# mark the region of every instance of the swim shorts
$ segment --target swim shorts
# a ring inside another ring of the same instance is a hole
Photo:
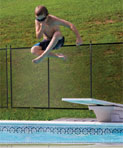
[[[36,44],[33,46],[41,46],[42,48],[42,50],[46,50],[46,49],[50,42],[50,40],[43,40],[43,41]],[[52,49],[58,49],[64,45],[64,42],[65,40],[63,36],[62,39],[58,40],[58,41],[54,48]]]

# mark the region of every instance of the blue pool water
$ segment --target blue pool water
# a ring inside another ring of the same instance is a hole
[[[59,143],[123,143],[123,124],[121,123],[101,123],[95,122],[91,123],[87,122],[81,123],[83,122],[34,122],[10,121],[8,122],[0,121],[0,143],[3,144],[20,144],[24,143],[28,144],[32,143],[34,144],[41,143],[39,144],[52,143],[50,144]]]

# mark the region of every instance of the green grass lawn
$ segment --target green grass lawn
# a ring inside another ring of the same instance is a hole
[[[0,0],[0,31],[1,35],[0,39],[1,47],[5,47],[5,45],[12,45],[12,47],[18,47],[27,46],[31,47],[33,44],[37,42],[37,40],[35,37],[35,30],[34,25],[35,27],[34,20],[35,18],[34,14],[34,10],[37,5],[44,5],[48,8],[49,12],[50,13],[73,23],[78,29],[83,39],[84,43],[89,43],[92,39],[93,43],[97,43],[102,42],[100,43],[109,42],[117,42],[122,41],[122,34],[123,36],[122,27],[122,4],[122,0],[75,0],[77,1],[71,0],[54,0],[50,1],[50,0],[45,1],[35,0],[36,1],[30,0],[4,0],[6,1]],[[75,43],[75,37],[73,33],[69,30],[65,28],[61,27],[63,34],[66,38],[66,44],[70,44]],[[69,5],[69,9],[67,8]]]
[[[122,24],[121,20],[122,8],[122,0],[102,0],[61,0],[44,1],[36,0],[10,0],[0,0],[0,34],[1,32],[0,41],[0,47],[5,47],[5,45],[12,45],[12,47],[19,47],[28,46],[30,47],[37,42],[40,42],[35,37],[34,18],[34,10],[37,5],[41,4],[47,6],[50,13],[73,23],[78,29],[83,39],[84,43],[89,43],[91,39],[93,43],[116,42],[122,41]],[[73,47],[65,47],[55,52],[61,52],[68,56],[68,61],[65,62],[60,60],[50,59],[50,87],[51,101],[50,103],[51,107],[81,107],[73,104],[67,103],[61,101],[61,97],[90,97],[89,78],[89,47],[83,46],[79,48]],[[13,73],[13,106],[18,107],[43,107],[43,106],[47,107],[48,100],[47,99],[47,58],[41,64],[35,65],[30,61],[35,57],[30,54],[30,50],[26,49],[24,50],[12,50]],[[121,67],[122,63],[122,45],[111,45],[103,46],[93,46],[93,97],[110,101],[114,101],[118,103],[123,103],[122,98],[122,71]],[[96,117],[91,111],[79,110],[59,110],[17,109],[0,109],[0,119],[23,120],[50,120],[62,117]],[[71,31],[65,28],[61,27],[62,32],[66,39],[65,44],[75,44],[75,36]],[[0,58],[2,59],[2,54],[0,54]],[[9,101],[9,107],[10,105],[10,99]],[[2,81],[3,76],[1,78]],[[10,85],[9,90],[10,92]]]

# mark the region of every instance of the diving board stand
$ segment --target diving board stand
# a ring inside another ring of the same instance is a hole
[[[123,104],[119,104],[106,101],[96,99],[92,98],[62,98],[62,101],[66,101],[66,102],[79,104],[86,105],[88,106],[89,110],[93,110],[96,116],[98,121],[101,122],[123,122]]]

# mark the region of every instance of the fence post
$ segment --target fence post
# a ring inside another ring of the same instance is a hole
[[[11,92],[10,90],[11,94],[11,109],[13,107],[12,96],[13,95],[12,92],[12,48],[10,44],[10,88]]]
[[[92,41],[90,41],[90,98],[92,98]]]
[[[8,49],[6,44],[6,83],[7,95],[7,109],[8,107],[8,62],[7,57],[8,53],[7,55]]]
[[[48,56],[48,108],[50,108],[50,60]]]

